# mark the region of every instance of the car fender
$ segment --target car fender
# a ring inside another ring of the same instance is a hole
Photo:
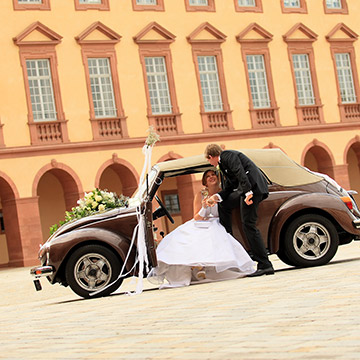
[[[120,234],[105,229],[93,227],[95,228],[90,228],[80,229],[63,234],[51,240],[49,252],[49,264],[54,267],[53,279],[55,279],[59,270],[69,257],[74,250],[86,244],[93,243],[102,244],[113,249],[118,256],[124,261],[129,251],[131,241]],[[127,271],[131,269],[134,263],[136,250],[134,245],[130,252],[131,254],[127,262],[126,267]]]
[[[351,221],[355,218],[348,209],[343,201],[338,197],[330,194],[322,193],[302,194],[292,198],[282,204],[273,217],[269,229],[269,242],[271,253],[276,253],[279,248],[281,233],[285,225],[298,214],[307,213],[313,213],[322,214],[331,220],[335,220],[337,224],[347,232],[354,234],[358,234],[360,231],[355,229]]]

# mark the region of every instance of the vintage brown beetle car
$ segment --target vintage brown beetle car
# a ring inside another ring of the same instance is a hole
[[[41,287],[38,278],[45,275],[51,284],[58,283],[68,286],[81,297],[88,298],[92,292],[107,288],[100,293],[103,297],[114,291],[121,285],[123,278],[135,274],[137,270],[133,267],[136,255],[136,245],[130,246],[133,233],[138,221],[137,209],[142,211],[145,217],[145,235],[150,267],[156,266],[153,220],[162,216],[172,217],[157,195],[165,179],[203,172],[211,167],[203,155],[159,163],[153,166],[144,183],[129,201],[129,206],[95,214],[66,224],[59,228],[40,249],[39,254],[41,265],[30,270],[35,277],[35,285]],[[322,176],[314,173],[297,164],[278,149],[249,149],[241,151],[251,158],[263,172],[269,181],[269,196],[259,207],[259,228],[270,254],[276,254],[284,262],[292,266],[305,267],[323,265],[329,262],[334,256],[339,246],[360,239],[360,214],[353,198],[346,192]],[[233,214],[233,234],[248,251],[249,247],[243,237],[238,214]],[[152,212],[152,201],[155,197],[161,207]],[[115,282],[120,273],[125,274]]]

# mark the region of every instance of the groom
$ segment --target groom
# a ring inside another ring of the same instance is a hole
[[[236,193],[233,189],[238,189],[240,193],[240,202],[241,218],[245,235],[250,245],[254,260],[258,262],[257,271],[248,276],[250,277],[274,274],[274,269],[268,257],[266,249],[259,230],[256,226],[258,216],[257,212],[260,202],[268,197],[268,187],[266,179],[254,163],[242,153],[234,150],[223,150],[218,144],[209,144],[205,150],[205,157],[214,168],[219,166],[221,171],[225,178],[225,183],[222,191],[212,196],[207,202],[210,206],[215,202],[223,202],[222,207],[228,215],[221,218],[221,222],[229,233],[231,230],[231,209],[227,204]]]

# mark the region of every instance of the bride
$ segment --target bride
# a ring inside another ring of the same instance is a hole
[[[202,176],[202,183],[205,187],[194,197],[194,218],[181,225],[162,239],[156,250],[158,262],[158,266],[150,271],[148,277],[149,281],[160,286],[160,288],[187,286],[191,283],[198,282],[233,279],[245,276],[254,272],[254,263],[239,242],[226,231],[219,221],[218,207],[217,203],[211,207],[207,207],[205,199],[220,191],[218,176],[214,170],[207,170]]]

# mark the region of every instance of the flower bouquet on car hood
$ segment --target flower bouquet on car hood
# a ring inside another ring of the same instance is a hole
[[[122,194],[118,196],[115,192],[109,192],[106,190],[101,190],[96,188],[90,192],[86,193],[85,194],[84,198],[77,200],[77,206],[72,208],[71,211],[65,211],[65,220],[58,223],[60,224],[55,224],[50,227],[50,235],[54,233],[60,226],[73,220],[79,219],[96,213],[100,213],[110,209],[121,207],[127,207],[130,199]]]

